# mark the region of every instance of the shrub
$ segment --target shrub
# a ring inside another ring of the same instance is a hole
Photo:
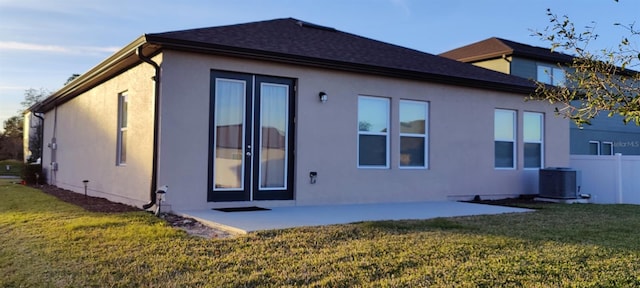
[[[42,171],[42,165],[40,164],[27,164],[29,165],[25,165],[23,171],[22,175],[22,179],[29,185],[39,184],[43,184],[46,183],[46,176]]]

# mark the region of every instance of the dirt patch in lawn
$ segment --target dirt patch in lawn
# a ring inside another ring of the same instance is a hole
[[[108,213],[134,212],[143,210],[137,207],[110,201],[104,198],[89,196],[60,188],[50,185],[34,186],[33,188],[39,189],[48,194],[52,195],[65,202],[73,204],[91,212]],[[207,226],[194,219],[180,216],[168,213],[161,213],[159,218],[163,219],[173,228],[182,230],[191,235],[207,238],[228,238],[234,235],[225,231]]]

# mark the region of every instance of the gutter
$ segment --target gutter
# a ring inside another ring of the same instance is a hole
[[[143,54],[143,44],[137,47],[136,53],[139,59],[153,66],[156,74],[151,78],[155,82],[154,95],[154,116],[153,139],[152,166],[150,189],[150,202],[142,206],[144,209],[148,209],[156,204],[157,173],[158,167],[157,161],[158,155],[158,141],[159,119],[160,82],[160,66],[150,58]]]

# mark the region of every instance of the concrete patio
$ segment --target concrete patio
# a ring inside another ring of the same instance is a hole
[[[428,219],[432,218],[496,214],[530,212],[534,210],[517,208],[460,202],[444,201],[442,202],[394,203],[310,206],[275,207],[267,211],[224,212],[213,210],[200,210],[174,211],[177,215],[193,218],[206,225],[236,233],[246,233],[263,230],[280,229],[307,226],[314,226],[351,223],[365,221],[420,219]]]

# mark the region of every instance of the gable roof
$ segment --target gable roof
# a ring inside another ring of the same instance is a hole
[[[547,61],[555,63],[568,63],[573,60],[573,56],[557,52],[553,52],[548,48],[537,47],[500,38],[494,37],[477,42],[455,49],[439,54],[440,56],[467,63],[498,58],[505,56],[518,56],[531,59]]]
[[[340,31],[333,28],[318,25],[291,18],[279,19],[232,25],[158,33],[146,34],[135,40],[98,65],[68,84],[36,107],[32,111],[47,111],[57,104],[72,98],[127,69],[142,62],[136,54],[141,51],[146,55],[153,55],[159,53],[164,49],[178,50],[280,62],[357,72],[486,89],[528,94],[534,91],[535,85],[528,80],[482,68],[450,59]]]

